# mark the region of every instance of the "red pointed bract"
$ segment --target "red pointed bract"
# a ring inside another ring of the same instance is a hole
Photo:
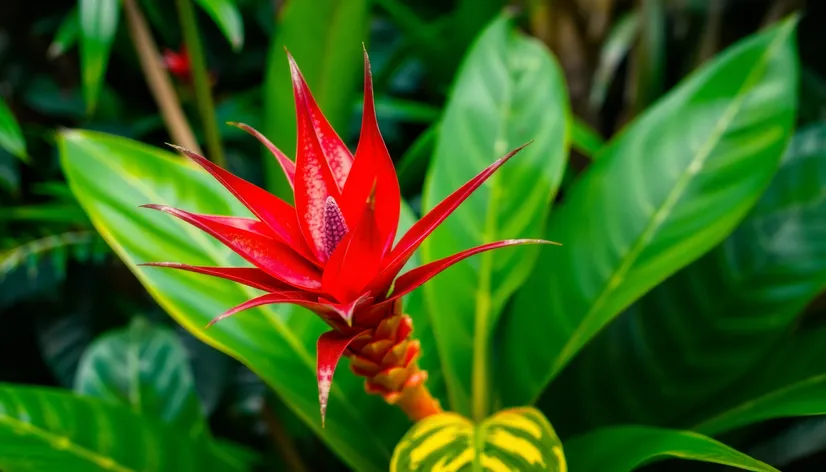
[[[257,130],[243,123],[229,122],[230,125],[240,128],[253,136],[261,142],[273,155],[278,162],[284,172],[290,186],[294,188],[295,172],[295,163],[289,158],[267,138]]]
[[[368,205],[359,221],[359,225],[343,239],[326,264],[322,277],[322,287],[325,292],[329,293],[341,302],[354,299],[363,293],[377,273],[380,265],[382,255],[381,248],[383,244],[372,205]]]
[[[179,146],[170,145],[174,148],[185,155],[205,169],[255,215],[268,225],[282,240],[298,252],[307,255],[311,254],[302,234],[296,215],[295,209],[287,203],[263,189],[234,175],[195,153]]]
[[[328,256],[325,250],[324,231],[324,221],[326,202],[328,196],[340,201],[340,193],[313,127],[313,119],[310,113],[308,99],[309,91],[294,60],[289,56],[291,67],[297,118],[297,134],[295,200],[299,223],[305,238],[319,260],[326,261]]]
[[[296,253],[288,246],[277,241],[243,229],[219,223],[200,215],[161,205],[144,205],[145,207],[163,211],[179,218],[209,234],[217,239],[254,265],[275,278],[295,287],[312,291],[320,288],[320,274],[317,268]]]
[[[373,290],[380,290],[388,286],[428,235],[429,235],[465,200],[499,168],[513,156],[530,143],[526,143],[510,152],[496,161],[458,189],[449,195],[414,224],[402,237],[390,253],[382,270],[373,284]]]
[[[256,267],[206,267],[172,263],[150,263],[145,265],[171,268],[230,280],[267,292],[232,308],[212,320],[209,325],[249,309],[272,304],[290,303],[309,309],[334,329],[318,338],[317,380],[323,426],[335,368],[343,354],[351,358],[352,371],[365,378],[366,391],[382,395],[386,402],[399,406],[414,422],[443,410],[424,384],[427,374],[418,367],[420,343],[412,337],[412,318],[403,314],[401,298],[452,265],[478,253],[507,246],[550,243],[533,239],[499,241],[471,248],[398,275],[424,240],[463,202],[524,145],[503,156],[444,199],[410,228],[393,248],[399,219],[401,198],[395,169],[377,122],[369,57],[364,51],[364,104],[359,144],[354,157],[322,114],[293,58],[288,53],[296,108],[297,143],[294,163],[262,134],[245,124],[231,123],[251,134],[272,152],[293,187],[295,207],[195,154],[182,148],[175,147],[209,172],[258,218],[202,215],[160,205],[146,205],[170,213],[219,240]]]
[[[400,209],[400,190],[394,166],[379,129],[376,116],[369,59],[365,50],[364,57],[364,104],[361,133],[356,153],[356,158],[344,189],[341,205],[344,215],[351,227],[358,226],[357,220],[363,213],[369,199],[375,207],[376,221],[378,225],[380,250],[383,256],[393,243],[398,226]]]
[[[325,420],[328,400],[333,378],[338,362],[351,342],[363,334],[370,332],[366,330],[349,334],[344,334],[337,331],[330,331],[323,334],[319,337],[317,344],[317,380],[318,384],[320,408],[323,428]]]
[[[294,287],[278,280],[258,268],[246,267],[213,267],[195,266],[184,264],[168,262],[152,262],[139,265],[146,266],[177,269],[190,272],[207,275],[240,283],[260,290],[269,292],[294,290]]]
[[[471,256],[487,251],[504,247],[510,246],[530,244],[558,244],[549,241],[534,239],[515,239],[501,241],[490,243],[469,249],[415,268],[403,274],[396,279],[393,292],[386,302],[391,302],[409,293],[451,266]]]
[[[320,109],[291,55],[287,53],[293,72],[293,87],[299,87],[305,99],[307,108],[316,137],[325,157],[338,188],[343,189],[354,161],[353,155],[332,127]]]

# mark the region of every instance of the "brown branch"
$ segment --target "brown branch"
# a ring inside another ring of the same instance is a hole
[[[123,4],[129,32],[131,38],[139,58],[140,64],[148,86],[158,107],[168,132],[173,142],[200,154],[201,150],[183,111],[177,95],[174,90],[171,79],[162,65],[161,56],[153,39],[145,18],[135,0],[124,0]]]

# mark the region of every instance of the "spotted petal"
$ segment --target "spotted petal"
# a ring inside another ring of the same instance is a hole
[[[311,112],[312,105],[310,93],[298,68],[290,55],[290,62],[296,106],[297,122],[296,176],[295,187],[295,201],[299,224],[306,240],[319,260],[326,261],[328,256],[325,250],[324,231],[325,208],[328,197],[339,200],[340,192],[324,153],[314,126],[314,118]]]

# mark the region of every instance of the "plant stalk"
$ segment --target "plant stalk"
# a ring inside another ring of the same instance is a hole
[[[281,456],[284,461],[292,472],[308,472],[309,470],[303,461],[292,438],[268,402],[264,402],[261,410],[261,414],[270,435],[273,441],[274,446]]]
[[[174,90],[171,79],[163,66],[160,53],[152,37],[145,18],[135,0],[124,0],[123,5],[129,33],[137,53],[144,76],[151,93],[158,107],[166,128],[173,142],[200,154],[202,152],[183,111],[177,95]]]
[[[208,153],[211,160],[220,166],[226,168],[226,161],[217,124],[209,77],[199,32],[194,8],[191,0],[176,0],[179,17],[184,40],[184,46],[189,55],[196,101],[201,120]]]
[[[443,412],[439,402],[430,393],[424,382],[415,387],[406,389],[396,404],[412,421],[417,422],[429,416]]]

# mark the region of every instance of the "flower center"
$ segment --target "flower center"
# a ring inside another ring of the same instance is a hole
[[[342,213],[333,196],[328,196],[325,202],[323,228],[323,238],[324,250],[328,259],[340,242],[349,231]]]

